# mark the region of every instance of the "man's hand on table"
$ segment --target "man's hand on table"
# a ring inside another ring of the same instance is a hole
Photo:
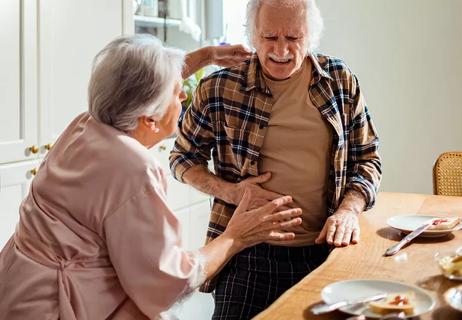
[[[339,210],[327,219],[325,224],[324,224],[323,228],[315,242],[319,244],[326,242],[331,245],[335,245],[336,247],[345,246],[351,244],[355,244],[359,242],[360,234],[360,229],[359,224],[358,217],[356,213],[349,211]]]
[[[360,234],[360,229],[358,215],[365,209],[366,203],[362,194],[355,190],[350,190],[346,192],[340,205],[335,213],[327,219],[319,235],[315,241],[318,244],[326,242],[331,245],[335,245],[336,247],[347,246],[350,244],[355,244],[359,242]]]

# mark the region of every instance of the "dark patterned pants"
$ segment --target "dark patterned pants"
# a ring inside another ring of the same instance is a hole
[[[231,320],[241,320],[250,319],[266,308],[283,293],[324,262],[330,251],[328,245],[317,245],[302,247],[286,247],[261,244],[242,251],[232,258],[220,274],[215,289],[215,308],[212,320],[226,319]]]

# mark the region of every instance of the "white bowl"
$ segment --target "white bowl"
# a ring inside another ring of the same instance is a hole
[[[444,250],[437,252],[434,256],[435,260],[440,268],[443,275],[449,279],[454,280],[462,280],[462,247],[453,250]],[[450,270],[452,266],[453,260],[459,256],[460,261],[457,262],[461,266],[455,270]]]

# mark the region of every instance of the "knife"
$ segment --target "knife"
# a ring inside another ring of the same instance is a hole
[[[375,295],[361,298],[354,300],[343,300],[335,303],[329,304],[323,304],[317,305],[311,308],[311,312],[315,315],[317,315],[333,311],[340,308],[347,306],[351,306],[363,303],[379,300],[384,298],[388,295],[385,293],[381,293]]]
[[[405,245],[411,241],[422,233],[433,224],[434,219],[431,219],[420,226],[406,236],[399,242],[393,245],[386,250],[385,255],[386,256],[390,256],[395,254]]]

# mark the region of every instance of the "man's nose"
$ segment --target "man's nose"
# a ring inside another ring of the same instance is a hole
[[[275,47],[275,54],[280,58],[282,58],[288,55],[289,53],[288,44],[286,40],[284,39],[278,39],[278,40]]]

